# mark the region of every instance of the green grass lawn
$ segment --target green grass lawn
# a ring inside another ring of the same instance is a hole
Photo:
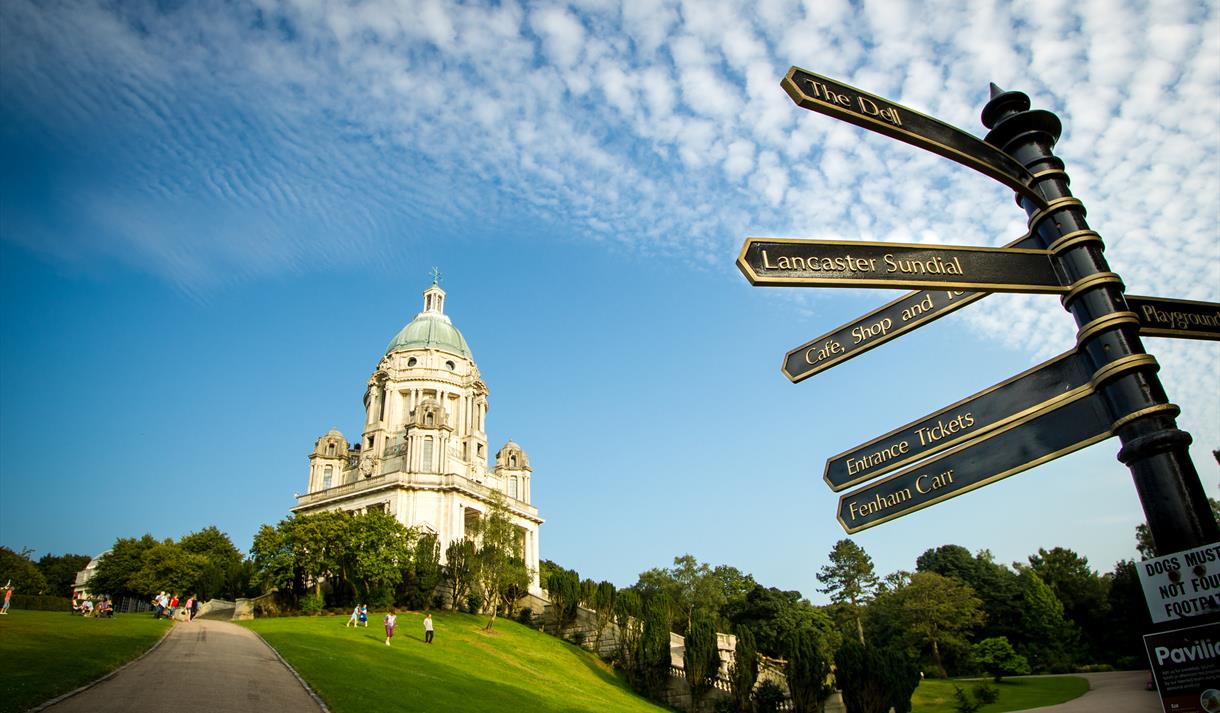
[[[423,644],[422,613],[399,613],[399,627],[390,647],[385,646],[379,611],[364,629],[345,628],[346,616],[298,617],[258,619],[242,623],[261,635],[285,658],[336,713],[371,713],[375,711],[528,711],[535,713],[578,711],[665,711],[633,693],[609,666],[587,651],[509,620],[498,619],[492,632],[483,631],[486,617],[446,612],[433,612],[436,633],[433,645]]]
[[[975,685],[985,682],[996,687],[1000,692],[998,700],[981,708],[979,713],[1002,713],[1058,704],[1078,697],[1088,691],[1088,682],[1084,678],[1072,676],[1034,677],[1006,678],[996,685],[987,680],[961,680],[925,679],[916,690],[912,700],[912,713],[955,713],[955,684],[970,693]]]
[[[148,614],[119,614],[111,619],[85,618],[68,613],[10,609],[10,614],[0,617],[0,663],[3,667],[0,677],[0,713],[23,711],[99,678],[148,650],[172,626],[168,620],[155,620]]]

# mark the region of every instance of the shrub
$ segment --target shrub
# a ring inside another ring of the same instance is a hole
[[[1000,693],[999,689],[994,686],[983,684],[979,684],[973,687],[973,692],[974,698],[982,704],[986,705],[997,701]]]
[[[68,598],[44,595],[24,595],[14,593],[11,599],[10,608],[43,611],[71,611],[71,604]]]
[[[521,624],[532,627],[534,623],[533,620],[533,610],[528,607],[523,607],[517,615],[516,620]]]
[[[322,613],[324,605],[324,599],[321,594],[311,593],[302,597],[299,601],[299,609],[302,614],[312,616],[318,615]]]
[[[779,685],[772,681],[767,680],[756,688],[753,695],[757,713],[775,713],[785,701],[786,697],[782,689]]]
[[[1004,675],[1020,675],[1030,673],[1030,667],[1026,658],[1016,653],[1005,636],[988,638],[979,642],[972,647],[972,653],[974,658],[993,678],[995,682],[999,682]]]

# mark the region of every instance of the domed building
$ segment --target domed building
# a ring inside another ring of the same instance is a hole
[[[351,512],[379,510],[391,514],[408,527],[437,534],[442,554],[451,541],[464,537],[488,508],[494,490],[504,494],[514,523],[522,530],[523,559],[533,575],[531,590],[538,593],[538,530],[543,521],[531,501],[531,470],[526,452],[511,440],[497,452],[493,467],[488,466],[488,447],[485,427],[489,392],[481,377],[466,340],[444,312],[445,293],[435,282],[423,293],[424,309],[392,339],[366,386],[364,431],[357,442],[350,442],[335,428],[318,438],[309,459],[308,489],[291,511],[301,514],[340,509]]]

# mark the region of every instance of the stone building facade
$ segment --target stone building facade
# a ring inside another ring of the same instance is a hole
[[[513,522],[522,532],[523,558],[532,575],[531,591],[538,592],[539,526],[544,522],[531,502],[532,471],[526,452],[511,439],[496,452],[493,464],[489,465],[486,423],[489,393],[464,337],[444,312],[445,292],[434,282],[423,294],[423,310],[392,339],[368,382],[364,397],[364,430],[354,443],[335,428],[318,438],[309,459],[308,490],[291,510],[299,514],[340,509],[351,512],[386,511],[407,526],[437,535],[442,553],[451,541],[464,537],[487,510],[494,490],[505,494]]]

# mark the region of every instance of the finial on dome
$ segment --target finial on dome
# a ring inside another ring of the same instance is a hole
[[[438,285],[442,278],[442,274],[438,267],[433,266],[430,272],[433,279],[432,282],[433,286]]]

